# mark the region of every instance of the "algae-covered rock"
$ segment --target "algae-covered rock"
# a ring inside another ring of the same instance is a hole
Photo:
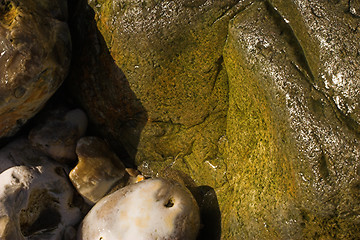
[[[315,4],[327,15],[326,20],[320,20],[316,17],[307,18],[311,9],[306,1],[297,1],[298,6],[291,11],[286,17],[281,15],[281,11],[287,8],[278,8],[264,2],[257,2],[235,17],[230,23],[229,34],[224,57],[229,78],[229,108],[227,125],[228,145],[228,154],[227,175],[230,180],[227,192],[232,191],[225,199],[229,201],[221,200],[224,238],[263,239],[352,239],[359,235],[360,204],[357,192],[359,177],[359,136],[356,128],[357,110],[347,111],[338,104],[356,109],[358,100],[359,88],[357,76],[351,75],[359,65],[356,59],[343,49],[344,44],[351,42],[354,49],[359,49],[359,45],[355,44],[356,36],[345,25],[355,24],[359,20],[345,14],[337,4]],[[326,33],[301,32],[304,22],[312,27],[318,23]],[[329,44],[317,40],[322,34],[327,34],[330,39],[325,39]],[[344,33],[334,38],[338,31]],[[291,7],[293,1],[287,1]]]
[[[65,21],[67,17],[67,6],[66,1],[28,1],[6,0],[0,3],[0,86],[0,137],[12,136],[26,121],[37,113],[45,103],[58,88],[66,76],[70,61],[70,56],[71,44],[68,26]]]
[[[77,13],[78,19],[74,22],[77,27],[74,32],[85,38],[85,45],[80,42],[79,58],[74,60],[83,68],[74,68],[71,75],[71,86],[92,120],[100,128],[106,129],[104,135],[116,145],[120,140],[139,166],[143,164],[142,170],[149,174],[166,165],[177,164],[186,170],[188,164],[193,165],[188,169],[201,168],[212,183],[223,181],[222,177],[213,175],[213,167],[221,164],[215,161],[218,154],[218,141],[225,132],[225,124],[227,104],[227,77],[223,64],[222,51],[226,38],[228,22],[239,7],[234,0],[218,1],[124,1],[89,1],[89,7]],[[89,23],[83,19],[96,22],[96,26],[84,27]],[[190,171],[190,175],[201,176],[197,173]],[[88,53],[92,45],[93,53]]]
[[[164,176],[164,170],[173,169],[190,176],[199,185],[207,185],[215,190],[221,213],[221,239],[353,239],[360,235],[359,198],[360,173],[358,169],[360,157],[359,136],[359,73],[358,8],[355,1],[276,1],[184,1],[101,1],[84,2],[79,8],[74,21],[78,51],[69,86],[102,134],[115,146],[123,145],[144,174]]]

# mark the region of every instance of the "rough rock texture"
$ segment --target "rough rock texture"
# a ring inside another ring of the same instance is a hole
[[[72,228],[80,221],[80,211],[78,207],[73,206],[72,199],[74,193],[70,183],[62,166],[53,162],[49,159],[37,151],[33,149],[28,141],[24,139],[20,139],[8,145],[0,150],[0,239],[8,240],[21,239],[54,239],[74,239],[75,234],[71,235],[70,233],[76,231]]]
[[[92,120],[101,129],[105,129],[104,134],[115,146],[120,140],[131,156],[136,159],[136,165],[146,162],[142,170],[150,174],[155,166],[148,168],[148,164],[157,165],[161,160],[162,165],[180,164],[184,170],[188,164],[192,168],[201,166],[213,184],[221,184],[223,176],[215,175],[211,161],[217,157],[218,140],[225,132],[225,120],[227,104],[227,77],[223,66],[222,49],[226,39],[228,21],[240,6],[234,6],[237,1],[231,0],[221,1],[217,0],[208,2],[202,1],[91,1],[85,10],[77,12],[74,33],[78,35],[80,43],[73,49],[81,49],[75,55],[80,57],[74,60],[76,65],[71,74],[71,87]],[[96,21],[91,27],[89,21]],[[81,42],[82,38],[87,41]]]
[[[71,171],[69,175],[71,181],[80,194],[84,197],[86,201],[93,205],[103,197],[116,185],[123,188],[129,179],[129,174],[125,171],[125,167],[119,158],[114,154],[106,143],[101,139],[94,137],[83,137],[78,142],[76,148],[76,152],[79,162]]]
[[[359,8],[356,1],[307,1],[303,0],[235,1],[124,1],[89,1],[89,5],[79,9],[76,32],[85,37],[89,45],[84,44],[75,63],[84,67],[72,70],[72,87],[94,123],[104,129],[102,133],[114,143],[121,141],[142,171],[152,176],[168,167],[185,172],[200,185],[208,185],[215,189],[221,210],[222,239],[351,239],[359,236],[360,210],[359,185],[360,181],[359,112],[360,91],[359,70]],[[89,20],[94,24],[84,28]],[[94,52],[87,52],[92,45]]]
[[[86,216],[79,228],[78,236],[78,240],[107,239],[129,240],[138,239],[153,239],[164,240],[168,239],[187,240],[195,240],[200,226],[199,209],[194,198],[186,188],[175,182],[158,178],[156,179],[148,179],[138,183],[129,185],[101,199],[91,210]]]
[[[66,1],[57,0],[37,1],[27,1],[5,0],[0,2],[0,122],[0,138],[12,135],[30,118],[35,115],[58,88],[66,77],[70,61],[71,41],[68,27],[66,23],[67,15],[67,6]]]
[[[360,92],[359,77],[359,61],[356,55],[360,48],[357,29],[359,25],[359,19],[346,12],[348,5],[343,6],[339,3],[296,1],[287,1],[285,6],[274,0],[274,6],[261,1],[255,3],[232,20],[229,29],[229,35],[224,57],[229,78],[229,107],[227,127],[227,135],[229,140],[227,174],[230,181],[229,187],[238,197],[230,196],[222,203],[225,238],[239,237],[257,239],[261,238],[274,239],[352,239],[359,235],[360,213],[359,184],[359,168],[360,152],[358,127],[359,111],[358,105]],[[233,223],[240,224],[240,228],[234,227]]]

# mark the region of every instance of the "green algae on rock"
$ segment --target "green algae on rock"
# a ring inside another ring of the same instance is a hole
[[[67,6],[65,1],[28,1],[6,0],[0,3],[0,73],[0,138],[13,135],[28,119],[35,115],[58,88],[66,76],[70,62],[71,41],[68,27],[66,22],[67,14]]]
[[[74,60],[83,67],[71,72],[71,87],[95,124],[100,128],[105,129],[104,134],[115,145],[121,141],[130,155],[145,174],[151,175],[168,165],[175,165],[203,184],[214,185],[223,185],[225,166],[219,154],[218,143],[225,133],[227,102],[227,77],[223,63],[222,52],[226,38],[228,22],[238,9],[237,1],[231,0],[206,3],[202,1],[89,1],[90,10],[83,6],[82,17],[75,22],[77,32],[86,31],[84,17],[96,23],[84,38],[92,43],[87,46],[78,45],[88,57],[80,57]],[[92,55],[85,53],[92,45],[96,46]],[[191,170],[194,168],[207,173],[202,174]]]
[[[351,239],[359,235],[359,200],[351,191],[358,180],[359,146],[359,137],[356,130],[343,121],[341,110],[327,92],[330,88],[326,90],[318,86],[326,85],[326,80],[321,78],[314,80],[314,67],[321,74],[324,68],[309,66],[312,61],[306,61],[309,57],[305,50],[308,46],[306,42],[297,39],[297,34],[303,34],[293,29],[292,23],[303,19],[294,19],[296,14],[289,15],[289,20],[280,15],[273,6],[264,2],[258,2],[239,14],[231,21],[228,40],[224,57],[229,78],[230,100],[227,129],[229,141],[229,154],[228,173],[234,181],[230,186],[238,193],[230,207],[223,202],[223,220],[231,222],[235,218],[240,224],[237,229],[240,238],[265,239],[313,239],[317,237],[327,239]],[[328,67],[342,67],[348,72],[353,67],[338,62],[341,58],[327,59],[335,55],[329,56],[329,49],[323,49],[318,45],[319,52],[310,54],[319,54],[321,61],[316,64],[320,66],[328,61],[334,61]],[[359,86],[355,83],[357,78],[351,78],[338,90],[345,94],[349,84],[352,92],[359,92]],[[357,100],[355,96],[347,96],[355,106]],[[338,19],[332,23],[337,26],[344,23]],[[322,7],[329,13],[333,6]],[[344,42],[355,41],[354,36]],[[225,233],[231,233],[230,229],[223,229]],[[231,224],[224,223],[228,228],[232,228]],[[336,77],[337,73],[331,73],[331,77]],[[305,11],[306,7],[302,6],[301,10]],[[333,40],[340,44],[340,40]],[[327,27],[330,23],[322,25]],[[302,37],[307,38],[305,33]]]
[[[149,176],[162,175],[170,169],[189,175],[198,185],[208,185],[215,190],[221,213],[221,239],[349,239],[359,236],[359,136],[358,129],[359,115],[358,46],[357,40],[359,21],[354,3],[342,1],[284,1],[203,1],[124,1],[83,1],[75,20],[75,30],[80,51],[75,60],[76,65],[71,74],[71,88],[101,133],[115,146],[123,145],[142,171]]]

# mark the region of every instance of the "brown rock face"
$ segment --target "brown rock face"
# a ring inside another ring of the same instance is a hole
[[[67,14],[65,1],[19,1],[5,0],[0,3],[0,114],[0,137],[12,136],[25,122],[39,111],[44,104],[60,86],[67,73],[70,60],[71,42],[68,27],[66,23]]]

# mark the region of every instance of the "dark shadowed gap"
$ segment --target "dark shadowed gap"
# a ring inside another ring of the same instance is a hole
[[[70,3],[70,18],[69,23],[71,31],[73,44],[73,57],[70,72],[65,84],[68,92],[70,92],[78,104],[85,110],[89,117],[89,126],[87,135],[93,135],[100,136],[106,139],[110,145],[127,167],[135,167],[134,159],[142,130],[147,120],[147,112],[139,100],[131,89],[124,73],[116,64],[107,47],[104,39],[97,27],[94,17],[95,13],[88,5],[86,1],[81,0]]]

